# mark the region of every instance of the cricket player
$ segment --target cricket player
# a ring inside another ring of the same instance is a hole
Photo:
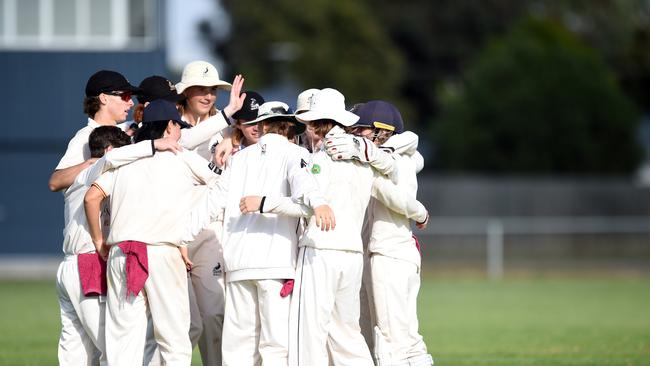
[[[51,191],[59,191],[70,186],[79,172],[93,163],[95,159],[90,157],[90,151],[88,145],[88,137],[94,128],[104,125],[116,125],[125,131],[128,127],[126,123],[120,123],[125,121],[133,105],[132,95],[141,95],[145,98],[144,104],[159,98],[166,99],[172,98],[171,93],[176,93],[175,87],[165,79],[164,85],[150,85],[144,91],[130,84],[128,80],[120,73],[108,70],[100,70],[91,76],[87,82],[85,89],[84,112],[88,117],[88,124],[78,131],[70,141],[64,154],[51,176],[48,186]],[[177,143],[176,150],[181,150],[180,146],[189,149],[193,149],[209,140],[213,136],[229,126],[230,121],[228,117],[234,112],[225,107],[223,112],[210,117],[194,128],[183,130],[181,138]],[[244,82],[240,75],[240,79],[232,82]],[[160,76],[154,81],[160,84]],[[162,93],[161,89],[168,89]]]
[[[370,276],[368,284],[372,307],[373,331],[373,355],[377,366],[398,365],[432,365],[433,361],[418,330],[417,305],[417,295],[419,291],[421,258],[415,239],[410,228],[410,220],[405,216],[389,209],[381,202],[375,199],[371,199],[366,215],[364,229],[368,235],[368,248]],[[417,172],[421,170],[423,161],[417,150],[417,134],[405,133],[402,137],[403,124],[401,116],[396,107],[386,101],[370,101],[360,106],[355,112],[360,118],[354,126],[353,133],[366,138],[376,145],[393,154],[399,166],[398,187],[407,195],[415,197],[417,190]],[[360,155],[356,144],[346,146],[342,143],[347,138],[332,138],[325,143],[335,159],[350,159]],[[418,228],[425,228],[426,221],[417,223]]]
[[[193,345],[198,344],[203,366],[221,366],[222,333],[225,302],[223,251],[221,243],[222,220],[215,220],[199,234],[187,245],[190,259],[193,264],[189,276],[189,287],[191,318],[190,337]],[[217,116],[222,116],[230,122],[229,118],[215,107],[218,90],[232,90],[233,85],[220,79],[217,69],[210,63],[201,60],[188,63],[184,68],[180,82],[176,84],[177,91],[185,97],[179,104],[182,120],[192,126],[189,131],[202,128]],[[218,142],[223,139],[222,131],[216,131],[206,139],[191,149],[206,159],[210,160]],[[207,191],[202,187],[198,187],[192,191],[193,201],[201,200]],[[222,169],[213,163],[212,167],[217,173]],[[237,94],[236,97],[246,98],[246,93]]]
[[[186,268],[179,250],[190,204],[192,186],[200,184],[216,187],[221,179],[208,166],[208,162],[193,152],[185,151],[178,154],[163,152],[105,173],[94,183],[85,195],[85,209],[93,242],[104,256],[110,247],[107,272],[108,286],[106,321],[106,344],[108,365],[142,365],[147,319],[147,314],[151,315],[155,338],[165,365],[189,365],[191,361],[191,343],[189,337],[190,318]],[[165,137],[177,140],[181,138],[181,128],[185,126],[173,104],[164,100],[155,100],[145,107],[142,126],[136,135],[136,140]],[[97,218],[100,204],[105,198],[109,198],[111,212],[110,233],[104,241]]]
[[[66,151],[54,171],[49,182],[50,191],[59,191],[70,186],[79,172],[91,165],[94,159],[90,160],[90,150],[88,146],[88,137],[94,128],[104,125],[115,125],[126,120],[129,112],[134,104],[131,98],[133,94],[139,92],[138,88],[130,84],[126,78],[118,72],[107,70],[99,70],[88,79],[85,89],[84,112],[88,117],[88,124],[78,131],[70,141]]]
[[[239,198],[246,195],[290,196],[313,209],[317,218],[329,222],[333,221],[333,215],[322,196],[314,179],[305,168],[309,154],[306,150],[290,142],[296,134],[302,133],[305,128],[304,124],[296,121],[292,111],[283,102],[266,102],[259,107],[258,118],[245,124],[258,124],[258,129],[262,134],[258,142],[233,155],[224,175],[228,185],[228,197],[224,217],[224,257],[226,265],[226,304],[224,326],[223,365],[287,365],[290,302],[289,289],[294,278],[297,252],[297,218],[274,215],[242,215]]]
[[[361,231],[365,211],[371,196],[378,198],[394,209],[421,220],[427,216],[426,209],[414,199],[404,200],[400,194],[392,194],[391,183],[388,179],[377,176],[369,166],[350,161],[334,161],[325,153],[323,145],[315,144],[319,148],[312,156],[309,167],[336,216],[336,229],[322,232],[317,226],[317,219],[312,216],[300,241],[294,293],[291,308],[290,335],[290,365],[373,365],[372,356],[359,330],[359,295],[363,265]],[[357,116],[345,110],[344,97],[339,91],[327,88],[313,95],[309,111],[296,116],[298,120],[307,122],[315,135],[321,138],[345,133],[344,126],[350,126],[358,120]],[[260,205],[260,211],[294,215],[303,208],[303,216],[309,216],[309,210],[284,198],[264,197],[264,203]],[[260,198],[248,196],[242,199],[242,209],[253,213]],[[374,147],[368,147],[368,155],[374,155]]]
[[[89,138],[90,157],[98,160],[80,172],[71,186],[64,190],[64,219],[65,223],[63,249],[65,257],[57,272],[57,290],[61,311],[62,330],[59,342],[59,365],[95,365],[99,363],[105,364],[104,328],[104,316],[105,298],[99,294],[88,296],[84,294],[97,290],[90,288],[93,278],[80,278],[77,259],[79,254],[96,253],[90,236],[83,206],[83,198],[90,185],[105,171],[151,155],[155,152],[149,140],[130,146],[130,137],[116,126],[100,126],[91,132]],[[175,145],[164,139],[154,141],[154,145],[160,152]],[[108,220],[105,210],[101,222]],[[99,276],[93,279],[100,281]],[[88,283],[85,289],[83,283]]]

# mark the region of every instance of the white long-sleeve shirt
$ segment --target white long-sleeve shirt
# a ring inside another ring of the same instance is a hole
[[[188,129],[182,129],[179,144],[187,149],[203,151],[213,137],[219,134],[224,128],[228,126],[228,122],[223,117],[221,113],[217,113],[196,126]],[[87,125],[77,131],[75,135],[69,142],[66,151],[54,170],[64,169],[82,163],[90,158],[90,150],[88,144],[88,139],[90,134],[93,130],[101,125],[89,117]],[[127,129],[130,123],[122,123],[115,125],[123,130]],[[203,152],[204,155],[208,153]]]
[[[208,162],[193,152],[187,151],[176,154],[164,151],[105,173],[94,183],[110,200],[110,230],[106,243],[112,245],[127,240],[140,241],[151,245],[166,244],[180,246],[187,224],[187,219],[192,201],[192,187],[203,184],[219,190],[221,186],[220,177],[209,169]]]
[[[80,164],[89,159],[91,154],[88,143],[88,139],[93,130],[101,125],[91,118],[88,118],[87,125],[77,131],[73,137],[69,142],[66,151],[54,170],[58,170],[68,168],[72,166]],[[124,130],[128,127],[125,123],[122,123],[115,126]]]
[[[381,202],[375,199],[371,199],[366,214],[366,221],[364,225],[364,240],[368,241],[368,252],[378,254],[407,261],[413,263],[419,267],[421,263],[421,257],[415,245],[410,226],[410,219],[402,214],[394,211]],[[401,134],[395,135],[383,144],[381,148],[391,152],[396,162],[398,176],[396,188],[405,196],[415,199],[418,187],[416,175],[423,167],[423,158],[417,151],[418,135],[408,131]]]
[[[211,160],[211,146],[219,142],[223,139],[221,132],[224,128],[228,126],[228,122],[224,118],[221,112],[216,114],[198,123],[193,127],[181,130],[181,137],[179,142],[182,146],[195,152],[207,160]]]
[[[143,141],[137,144],[129,145],[110,150],[93,164],[80,172],[71,186],[64,190],[64,207],[63,252],[67,255],[71,255],[95,251],[88,229],[84,207],[84,197],[91,184],[105,171],[127,164],[141,158],[147,157],[152,155],[151,145],[150,141]],[[110,217],[103,207],[102,222]]]
[[[425,220],[427,212],[423,205],[413,198],[405,195],[388,179],[375,173],[370,166],[354,161],[334,161],[321,149],[312,155],[310,170],[316,179],[326,200],[334,212],[336,223],[336,229],[328,231],[322,231],[316,224],[314,217],[310,217],[307,227],[298,245],[324,249],[342,250],[359,252],[363,251],[361,233],[365,212],[371,197],[378,199],[392,209],[408,217],[421,221]],[[304,207],[280,197],[267,198],[269,212],[287,215],[295,215],[308,216],[312,213]],[[340,127],[334,127],[327,135],[341,134],[345,132]]]
[[[241,214],[239,204],[241,197],[250,195],[263,196],[289,196],[306,203],[313,208],[325,203],[312,176],[307,170],[308,151],[290,142],[281,135],[270,133],[262,136],[256,144],[252,145],[232,156],[231,160],[223,174],[228,186],[228,194],[224,217],[223,250],[228,282],[251,279],[290,279],[294,277],[297,252],[297,240],[296,233],[298,222],[296,218],[271,214]]]

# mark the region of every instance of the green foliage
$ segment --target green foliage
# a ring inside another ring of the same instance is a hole
[[[596,173],[607,174],[628,173],[637,167],[641,157],[641,151],[635,138],[639,116],[631,102],[623,95],[612,74],[591,48],[582,44],[567,30],[557,23],[531,19],[524,21],[504,38],[491,41],[466,72],[466,83],[455,93],[451,93],[442,98],[443,113],[434,132],[439,150],[438,161],[442,167],[451,170],[474,170],[495,172],[564,173]]]
[[[319,0],[306,2],[295,0],[268,1],[262,5],[255,0],[239,0],[226,2],[233,19],[233,33],[229,48],[229,60],[236,70],[246,75],[247,79],[263,85],[282,80],[287,74],[304,89],[314,87],[318,88],[331,87],[338,89],[345,95],[348,103],[379,98],[395,100],[397,87],[403,76],[403,59],[376,18],[368,15],[371,11],[366,2],[357,0],[343,2]]]

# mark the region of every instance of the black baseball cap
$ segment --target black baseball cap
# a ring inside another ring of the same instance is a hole
[[[177,123],[183,128],[187,128],[191,127],[189,124],[181,120],[181,117],[174,103],[163,99],[156,99],[151,102],[144,108],[143,115],[143,119],[142,123],[165,121],[165,122],[171,120]]]
[[[130,84],[128,80],[121,74],[115,71],[105,70],[100,70],[94,74],[89,78],[85,89],[85,93],[87,97],[97,96],[102,93],[126,91],[129,91],[135,94],[139,93],[140,89]]]
[[[231,116],[234,119],[240,119],[246,121],[251,121],[256,119],[258,115],[258,110],[261,105],[265,103],[264,99],[261,95],[254,91],[245,91],[246,95],[242,108]]]
[[[153,75],[142,80],[139,86],[140,93],[137,97],[138,102],[142,104],[158,99],[163,99],[175,103],[185,98],[184,94],[178,94],[174,85],[167,79],[161,76]]]
[[[357,126],[381,128],[391,130],[396,134],[403,133],[403,121],[400,113],[396,107],[390,103],[379,100],[374,100],[362,104],[355,108],[353,112],[354,113],[359,116],[359,120],[352,126]]]

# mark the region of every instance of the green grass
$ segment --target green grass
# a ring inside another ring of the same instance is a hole
[[[492,283],[481,280],[423,280],[420,298],[420,328],[437,365],[493,365],[497,366],[550,365],[650,365],[650,279],[521,279]],[[0,282],[0,365],[57,365],[56,350],[60,324],[54,281],[46,282]],[[193,365],[200,365],[198,354],[195,350]]]

